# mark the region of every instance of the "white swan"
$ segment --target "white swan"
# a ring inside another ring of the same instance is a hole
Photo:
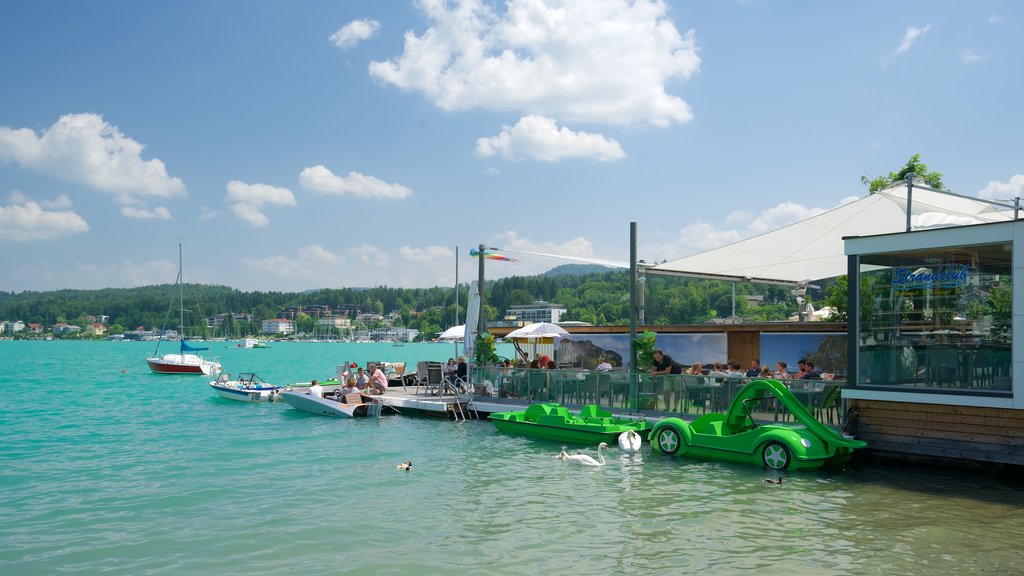
[[[588,455],[580,453],[578,450],[576,454],[567,454],[563,457],[560,455],[559,457],[571,463],[589,466],[604,466],[606,462],[601,450],[609,448],[607,444],[602,441],[598,446],[598,461]],[[564,449],[562,454],[565,454]]]
[[[619,449],[627,454],[635,454],[640,450],[642,443],[642,437],[634,430],[629,430],[619,435],[618,440]]]

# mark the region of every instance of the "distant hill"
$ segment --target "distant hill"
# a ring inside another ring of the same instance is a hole
[[[551,269],[541,275],[544,276],[565,276],[569,275],[578,276],[582,276],[592,274],[601,274],[615,269],[613,268],[595,264],[564,264]]]

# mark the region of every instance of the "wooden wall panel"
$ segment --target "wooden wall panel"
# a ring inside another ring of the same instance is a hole
[[[850,404],[858,413],[856,436],[869,444],[869,450],[969,461],[1024,465],[1024,411],[1019,410],[864,400],[850,400]]]

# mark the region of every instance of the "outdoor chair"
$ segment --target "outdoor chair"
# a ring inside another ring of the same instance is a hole
[[[419,394],[419,390],[422,386],[428,394],[439,395],[444,381],[443,370],[443,365],[439,362],[425,362],[425,377],[417,382],[417,386],[416,393]]]

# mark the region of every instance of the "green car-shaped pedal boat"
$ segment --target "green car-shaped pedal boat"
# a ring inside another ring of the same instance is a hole
[[[656,451],[675,456],[720,460],[761,465],[777,470],[817,468],[827,463],[842,463],[852,456],[853,450],[868,446],[865,442],[845,437],[832,428],[819,422],[783,384],[775,380],[755,380],[743,387],[733,399],[727,413],[707,413],[688,423],[681,419],[672,417],[657,422],[650,433],[652,448]],[[797,425],[759,424],[752,418],[751,408],[759,403],[773,398],[794,416]]]
[[[539,403],[531,405],[524,411],[492,413],[489,417],[498,431],[519,435],[536,437],[568,444],[596,444],[603,442],[614,445],[620,434],[629,430],[637,431],[642,438],[646,438],[650,429],[650,424],[642,419],[635,420],[623,418],[616,418],[609,412],[596,405],[584,405],[578,416],[574,416],[563,405],[556,403]]]

